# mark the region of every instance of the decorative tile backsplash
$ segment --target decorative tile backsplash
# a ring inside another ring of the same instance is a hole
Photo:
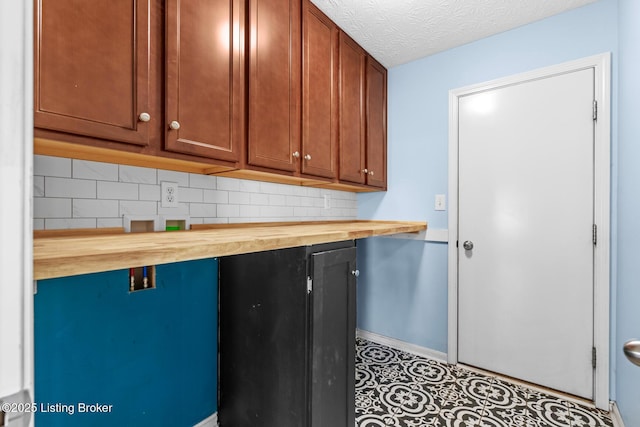
[[[97,162],[36,155],[34,159],[34,229],[46,229],[124,227],[124,216],[157,216],[168,215],[189,216],[191,224],[269,221],[285,221],[355,219],[357,215],[357,201],[355,193],[306,187],[195,174]],[[179,184],[178,198],[179,204],[177,208],[162,208],[160,200],[162,180]]]

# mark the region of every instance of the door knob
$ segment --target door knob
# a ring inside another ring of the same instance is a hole
[[[298,151],[294,151],[296,152],[292,153],[292,155],[294,158],[298,158],[300,157],[300,153]]]
[[[142,112],[144,113],[140,113],[139,118],[138,116],[139,121],[144,122],[149,122],[151,118],[150,114],[146,112]]]
[[[355,269],[357,270],[354,270],[351,272],[353,276],[358,277],[359,277],[360,273],[359,270]]]
[[[309,161],[311,160],[311,156],[310,154],[306,154],[304,157],[305,160]]]
[[[180,124],[179,122],[174,120],[173,122],[172,120],[169,126],[172,130],[176,130],[180,129]]]
[[[472,250],[474,246],[473,242],[469,241],[465,241],[463,244],[463,248],[466,250]]]
[[[640,340],[630,340],[625,343],[623,349],[626,356],[630,361],[636,365],[640,366]]]

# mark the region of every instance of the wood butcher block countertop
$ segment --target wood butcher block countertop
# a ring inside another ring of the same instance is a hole
[[[424,222],[392,221],[324,221],[318,222],[267,223],[254,224],[194,225],[190,231],[183,231],[111,234],[90,234],[34,238],[34,280],[69,276],[128,268],[216,257],[332,242],[351,240],[375,236],[425,231],[428,225]]]

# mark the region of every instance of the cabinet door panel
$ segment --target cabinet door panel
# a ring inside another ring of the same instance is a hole
[[[231,0],[214,2],[203,0],[168,0],[167,5],[166,36],[167,65],[166,70],[166,149],[173,151],[230,161],[239,161],[239,146],[243,135],[243,91],[242,66],[244,19],[243,1]],[[178,121],[180,129],[171,129],[169,125],[173,121]]]
[[[367,126],[366,163],[368,171],[367,180],[368,185],[382,188],[386,188],[386,102],[387,84],[386,69],[381,65],[370,57],[367,57]]]
[[[287,171],[295,171],[298,167],[298,160],[292,154],[300,149],[300,117],[301,21],[300,0],[249,0],[249,43],[250,47],[249,84],[248,164]]]
[[[311,427],[335,426],[353,426],[355,422],[355,342],[356,320],[356,278],[352,273],[356,268],[356,247],[317,253],[312,255],[313,298],[311,395],[312,399]]]
[[[335,178],[337,166],[337,104],[338,27],[308,0],[305,4],[303,27],[303,92],[302,133],[302,172],[308,174],[330,178]]]
[[[35,23],[36,34],[35,45],[35,114],[34,119],[36,127],[123,142],[144,146],[149,143],[149,122],[138,121],[139,114],[144,112],[151,113],[149,102],[149,0],[117,0],[106,2],[98,2],[90,0],[64,0],[48,1],[38,0],[36,4]]]
[[[365,184],[365,176],[362,171],[365,167],[365,121],[364,86],[366,53],[356,43],[343,33],[340,33],[339,55],[340,59],[340,115],[339,119],[340,125],[340,166],[339,174],[340,180]]]

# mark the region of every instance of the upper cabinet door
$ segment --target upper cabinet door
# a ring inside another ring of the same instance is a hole
[[[145,146],[149,144],[149,120],[157,119],[149,109],[149,0],[119,0],[105,1],[83,0],[58,0],[52,1],[36,0],[35,15],[35,65],[34,117],[35,127]]]
[[[300,104],[301,86],[300,82],[301,66],[301,0],[249,0],[249,68],[248,161],[250,165],[295,172],[299,166],[300,152]]]
[[[338,39],[339,31],[336,25],[308,0],[304,0],[303,17],[303,52],[302,131],[301,172],[307,174],[329,178],[335,178],[337,174],[338,132]]]
[[[367,140],[366,149],[367,181],[368,185],[382,188],[386,188],[387,183],[386,172],[386,150],[387,146],[386,123],[387,115],[386,111],[387,97],[387,71],[382,65],[369,56],[367,59],[367,86],[366,91],[367,113]]]
[[[167,150],[230,161],[238,161],[240,146],[244,136],[244,94],[243,67],[244,39],[244,2],[240,0],[207,1],[203,0],[168,0],[166,4],[166,81],[165,146]]]
[[[339,54],[340,68],[340,109],[339,113],[340,149],[340,159],[339,178],[343,181],[364,184],[366,180],[365,163],[365,72],[366,52],[356,43],[344,33],[340,32]]]

